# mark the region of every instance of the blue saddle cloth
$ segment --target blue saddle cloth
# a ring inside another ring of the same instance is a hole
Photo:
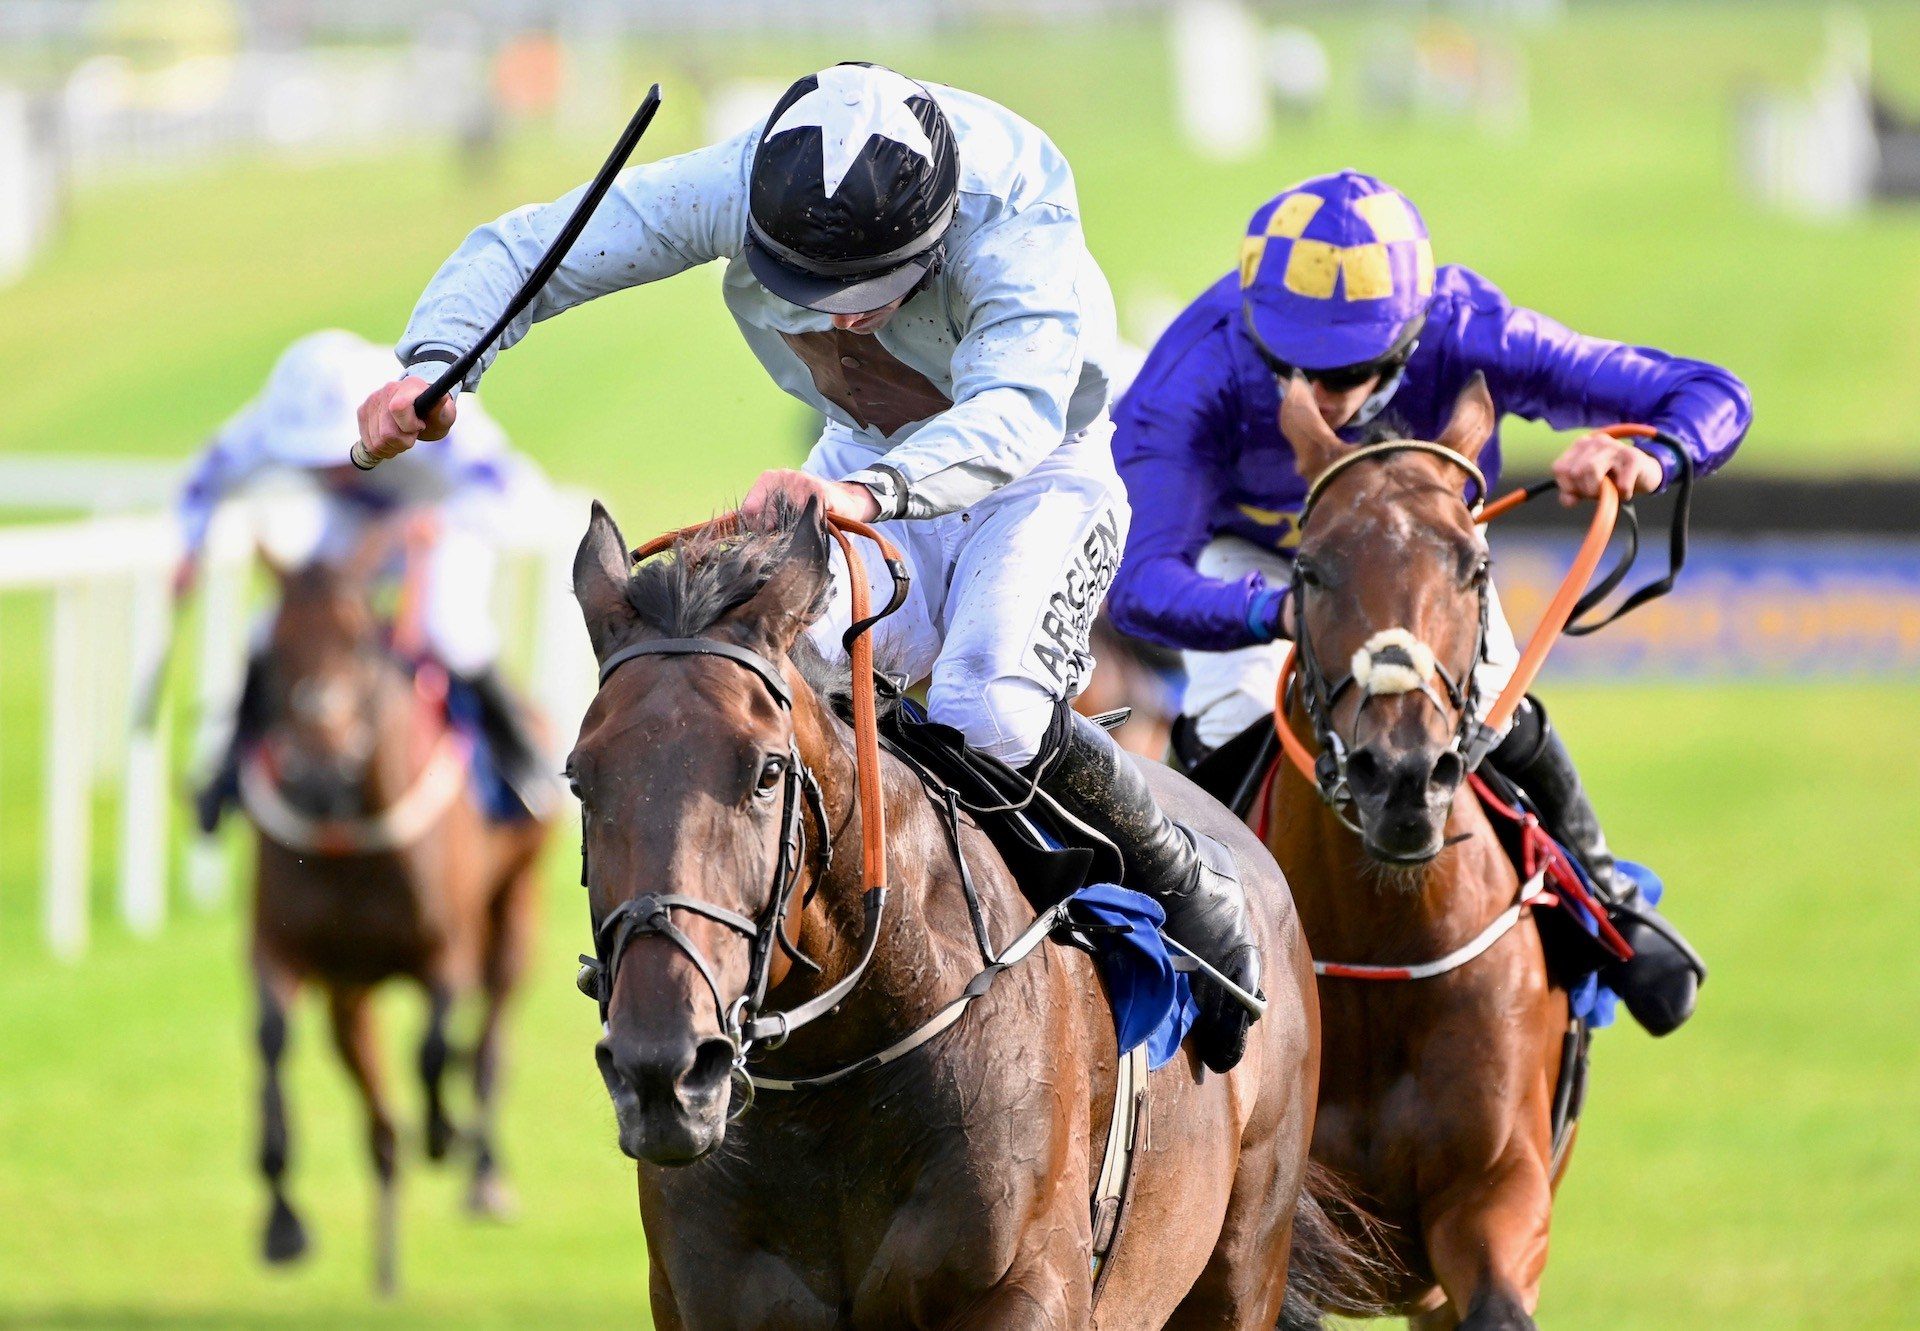
[[[1072,895],[1074,921],[1087,927],[1112,1010],[1121,1055],[1145,1042],[1150,1068],[1158,1068],[1173,1058],[1199,1013],[1187,973],[1174,970],[1173,959],[1161,931],[1165,917],[1161,906],[1147,895],[1112,884],[1090,884]]]
[[[1573,1016],[1583,1020],[1593,1029],[1600,1029],[1612,1024],[1617,1015],[1618,995],[1602,982],[1597,972],[1589,972],[1569,986],[1570,1009]],[[1616,860],[1616,870],[1630,878],[1637,884],[1644,900],[1650,906],[1657,906],[1665,892],[1662,882],[1652,870],[1643,865],[1627,860]],[[1598,936],[1598,926],[1591,913],[1572,900],[1563,900],[1562,907],[1588,934]],[[1568,861],[1591,891],[1594,884],[1577,859],[1569,854]]]

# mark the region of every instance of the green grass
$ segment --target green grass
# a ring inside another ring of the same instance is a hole
[[[1803,83],[1823,31],[1819,5],[1578,6],[1564,25],[1513,36],[1530,69],[1532,128],[1514,141],[1450,123],[1386,123],[1366,115],[1351,60],[1375,38],[1374,20],[1316,8],[1309,17],[1333,48],[1338,76],[1329,104],[1315,119],[1287,124],[1258,159],[1225,167],[1193,160],[1171,129],[1162,34],[1156,25],[962,34],[935,46],[908,36],[835,43],[659,43],[633,56],[634,80],[661,78],[669,103],[644,151],[657,156],[698,141],[702,90],[718,70],[777,76],[856,52],[991,93],[1046,126],[1074,161],[1089,235],[1128,312],[1185,300],[1229,266],[1246,216],[1261,199],[1298,176],[1352,163],[1403,186],[1423,206],[1443,257],[1471,263],[1572,326],[1721,360],[1752,381],[1759,420],[1742,466],[1836,471],[1909,467],[1920,422],[1920,380],[1906,371],[1920,354],[1920,211],[1895,209],[1829,228],[1759,211],[1736,191],[1727,130],[1735,91],[1756,82]],[[524,200],[554,196],[590,172],[601,144],[516,140],[493,180],[464,184],[444,153],[415,148],[375,162],[246,162],[86,189],[74,199],[69,225],[34,273],[0,296],[0,365],[7,366],[0,448],[184,455],[257,387],[278,350],[299,333],[332,323],[394,338],[426,278],[472,225]],[[634,530],[705,511],[740,489],[761,459],[791,455],[804,435],[805,414],[771,387],[745,351],[704,273],[597,303],[539,328],[489,379],[487,398],[521,443],[559,474],[606,494]],[[1864,5],[1892,91],[1920,103],[1920,8],[1886,2]],[[1549,440],[1522,430],[1517,448],[1537,461]]]
[[[1587,1118],[1558,1212],[1543,1317],[1551,1328],[1897,1328],[1920,1303],[1920,1145],[1910,1114],[1920,1088],[1909,1026],[1920,992],[1910,946],[1920,931],[1920,769],[1920,705],[1905,687],[1558,689],[1552,695],[1621,846],[1658,866],[1674,886],[1673,910],[1715,968],[1697,1021],[1658,1044],[1625,1025],[1601,1037]],[[313,1012],[300,1023],[292,1065],[296,1192],[316,1225],[318,1250],[304,1269],[270,1274],[252,1256],[262,1199],[251,1171],[252,1084],[238,914],[187,916],[155,943],[132,943],[106,927],[94,956],[72,969],[48,962],[17,935],[0,945],[0,1281],[0,1324],[42,1327],[477,1327],[644,1323],[644,1262],[631,1179],[592,1067],[593,1013],[570,982],[585,925],[567,851],[554,854],[546,927],[516,1031],[503,1139],[525,1206],[514,1228],[475,1228],[456,1214],[457,1181],[408,1161],[404,1299],[380,1308],[367,1298],[366,1182],[357,1117]],[[410,1002],[389,1011],[390,1058],[411,1125],[418,1105],[404,1067],[419,1016]]]

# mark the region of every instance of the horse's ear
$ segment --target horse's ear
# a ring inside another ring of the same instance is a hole
[[[1312,388],[1304,376],[1296,375],[1287,381],[1280,412],[1280,430],[1294,450],[1299,471],[1303,479],[1311,481],[1354,447],[1341,440],[1325,420],[1314,401]]]
[[[598,500],[593,503],[588,527],[576,553],[573,566],[573,591],[580,605],[596,657],[602,659],[620,644],[636,618],[626,596],[630,555],[618,526]]]
[[[1457,399],[1451,417],[1436,443],[1453,450],[1474,460],[1491,437],[1496,423],[1496,409],[1483,373],[1475,371]]]
[[[825,611],[831,582],[829,535],[820,501],[810,498],[804,508],[792,518],[789,538],[770,575],[753,597],[726,616],[726,622],[744,628],[764,649],[784,656],[802,632]]]

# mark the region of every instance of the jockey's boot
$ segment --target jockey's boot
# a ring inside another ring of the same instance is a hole
[[[530,814],[538,816],[550,806],[554,792],[553,780],[543,759],[541,744],[533,731],[523,703],[492,667],[460,677],[478,701],[480,726],[506,783]]]
[[[1510,732],[1488,758],[1496,770],[1519,785],[1531,799],[1545,826],[1586,868],[1606,906],[1610,920],[1633,950],[1633,958],[1603,968],[1600,979],[1621,997],[1636,1020],[1655,1037],[1672,1033],[1693,1014],[1698,988],[1708,973],[1702,958],[1673,925],[1642,897],[1637,883],[1619,870],[1567,749],[1538,700],[1529,695],[1516,712]]]
[[[265,654],[255,653],[249,656],[228,741],[210,775],[195,793],[193,800],[196,824],[203,834],[210,836],[216,831],[227,806],[238,801],[240,764],[245,753],[266,727]]]
[[[1069,812],[1114,843],[1120,852],[1126,885],[1158,900],[1166,914],[1166,932],[1251,995],[1260,993],[1260,955],[1230,851],[1222,844],[1170,820],[1158,807],[1139,768],[1102,728],[1063,704],[1057,709],[1041,752],[1024,771]],[[1223,1073],[1239,1062],[1254,1014],[1204,975],[1193,976],[1200,1013],[1193,1035],[1196,1050],[1207,1067]]]

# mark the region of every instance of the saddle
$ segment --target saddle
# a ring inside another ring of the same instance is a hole
[[[995,757],[970,747],[958,730],[932,721],[913,699],[903,698],[881,717],[881,745],[913,771],[936,804],[946,808],[944,822],[950,838],[957,838],[958,815],[965,813],[990,838],[1036,911],[1049,909],[1090,884],[1119,882],[1122,856],[1110,841],[1075,818],[1025,776]],[[1099,719],[1109,730],[1126,719],[1123,711]]]

